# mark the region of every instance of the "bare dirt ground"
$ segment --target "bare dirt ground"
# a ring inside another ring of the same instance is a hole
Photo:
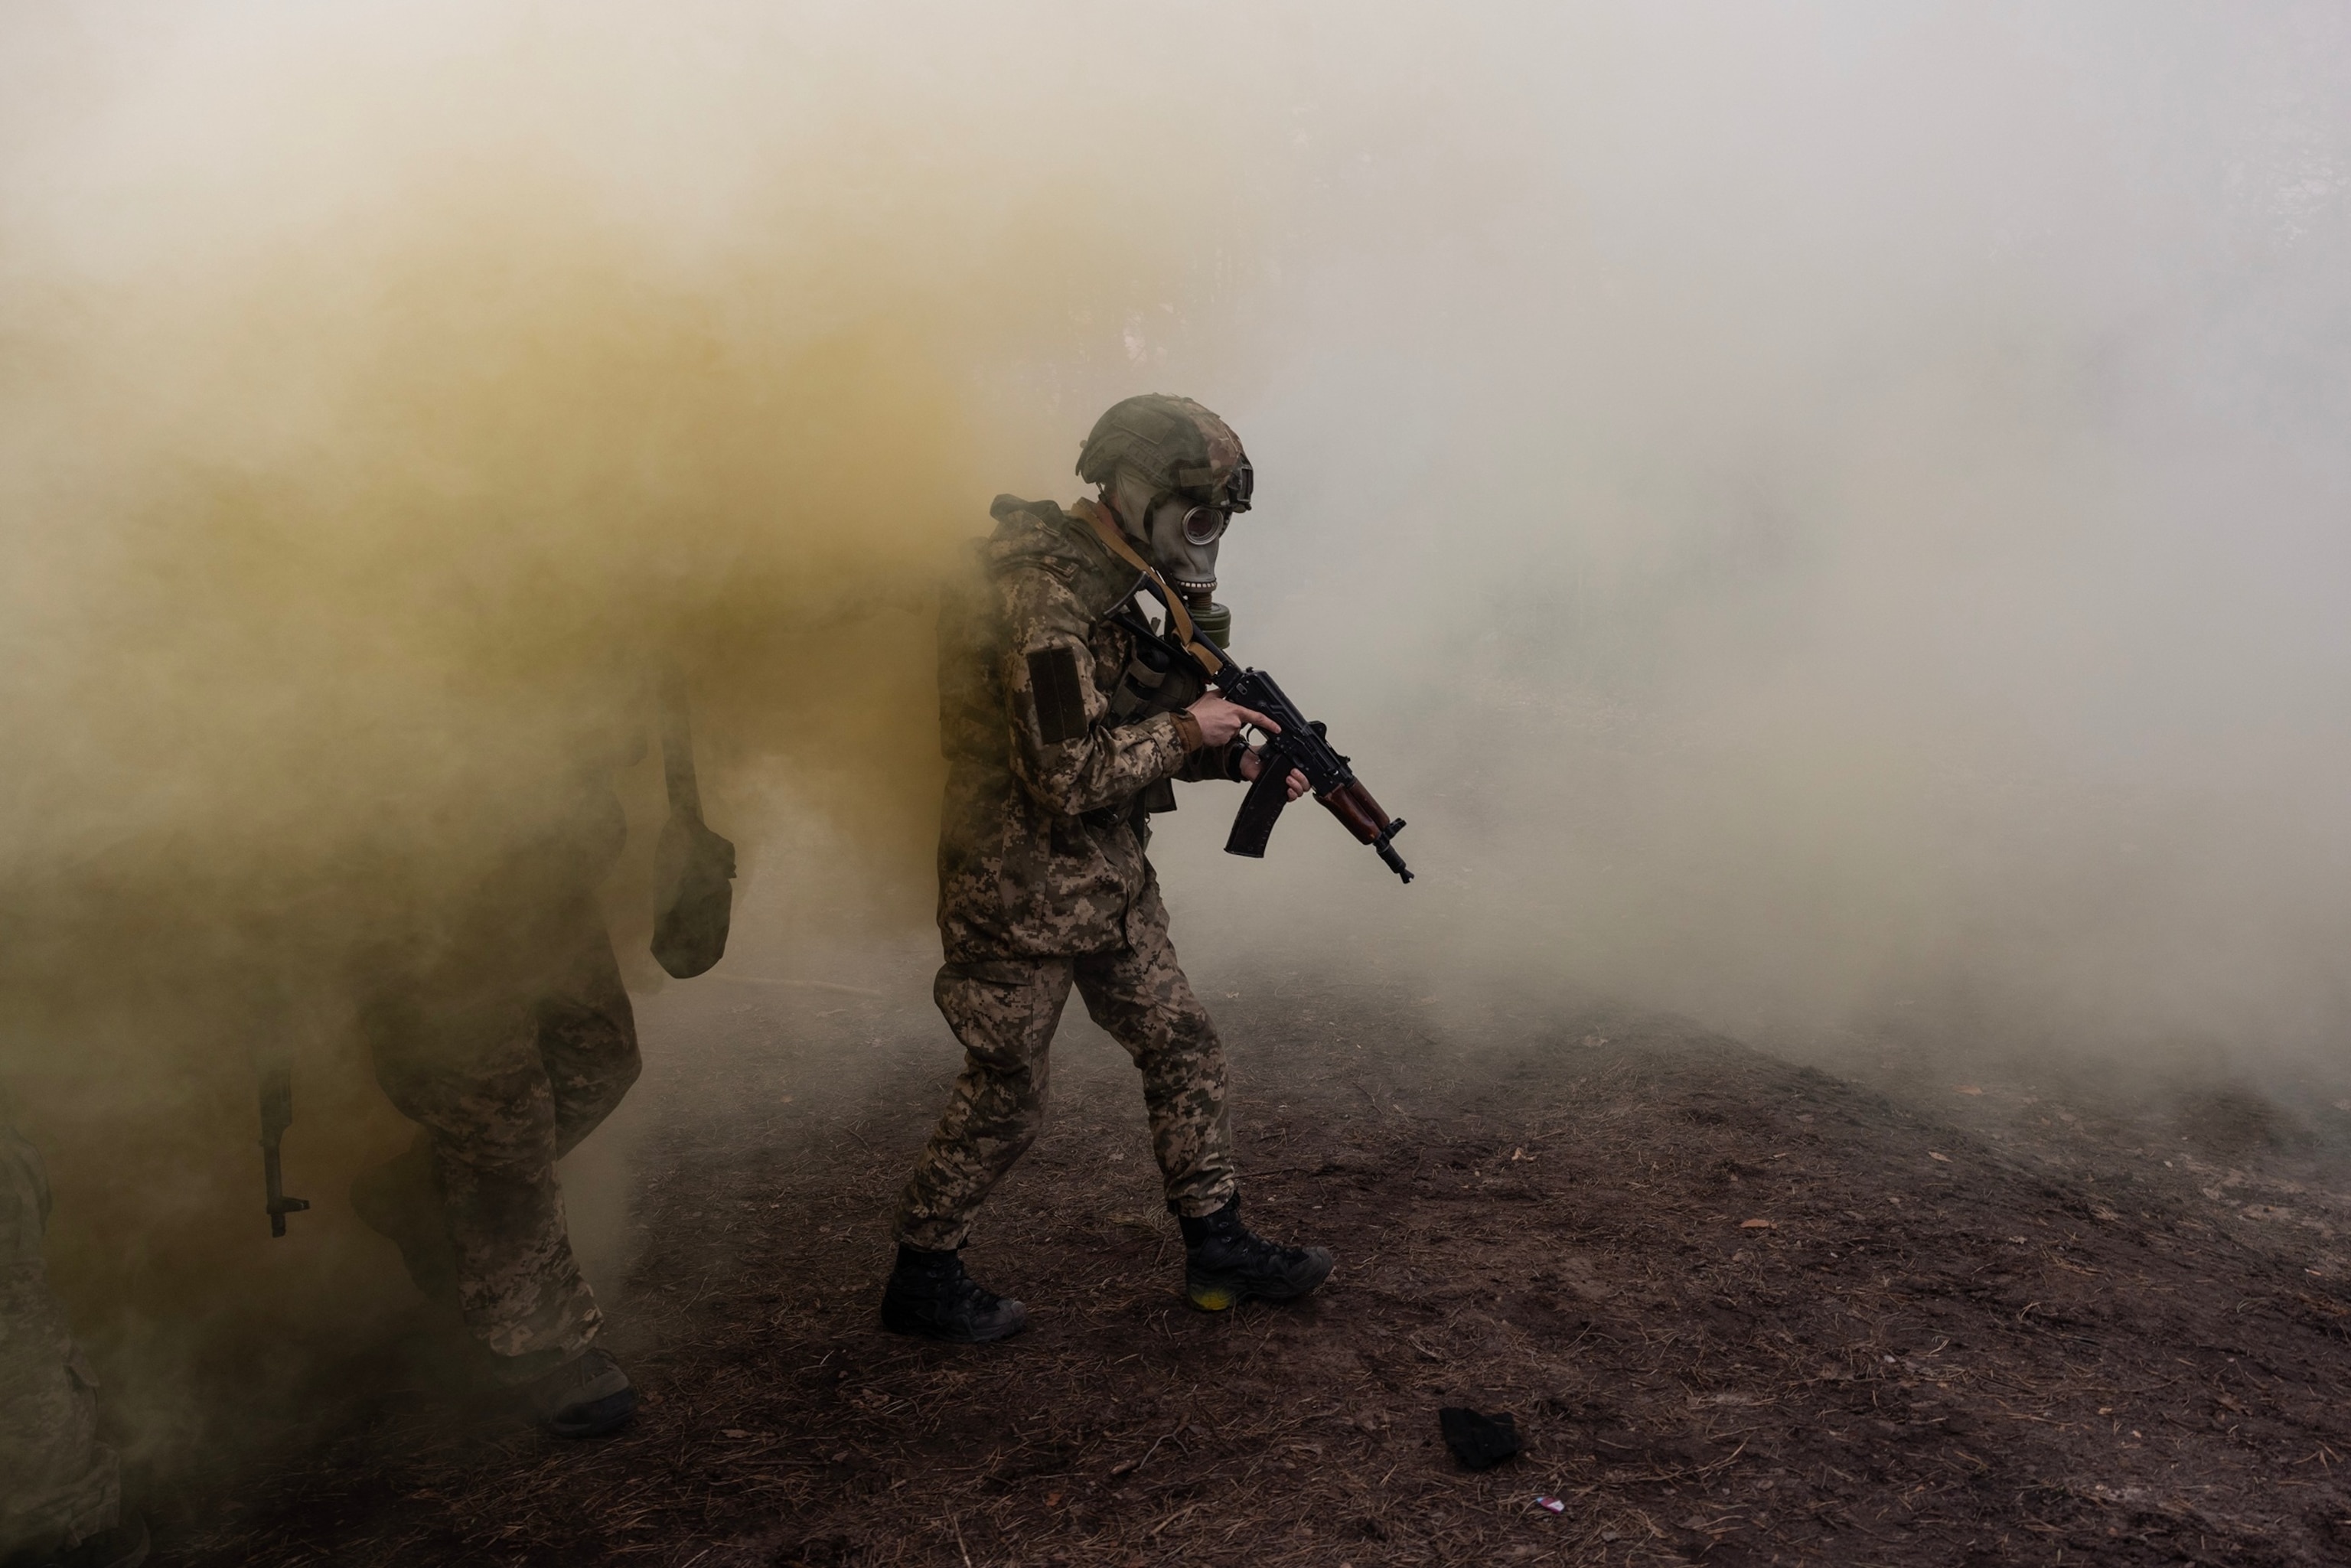
[[[156,1511],[161,1563],[851,1564],[1156,1563],[2337,1563],[2350,1556],[2351,1113],[2284,1108],[2248,1091],[2141,1096],[2119,1112],[2053,1086],[1909,1066],[1851,1082],[1672,1021],[1533,1007],[1440,1013],[1412,996],[1270,985],[1210,999],[1234,1044],[1249,1219],[1266,1232],[1333,1246],[1341,1269],[1310,1302],[1205,1317],[1179,1301],[1180,1242],[1158,1202],[1131,1068],[1080,1019],[1063,1032],[1052,1127],[993,1203],[967,1257],[977,1275],[1029,1303],[1030,1331],[1000,1346],[949,1350],[888,1337],[874,1322],[891,1201],[955,1063],[925,998],[712,980],[646,1009],[651,1125],[632,1216],[641,1244],[609,1336],[647,1391],[639,1421],[612,1440],[565,1445],[453,1391],[417,1360],[355,1375],[350,1406],[285,1464],[184,1490]],[[1512,1412],[1528,1451],[1483,1475],[1458,1469],[1437,1438],[1437,1407]]]

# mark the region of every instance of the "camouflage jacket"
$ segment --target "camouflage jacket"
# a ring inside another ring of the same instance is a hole
[[[976,547],[977,560],[949,582],[942,599],[939,641],[942,748],[948,764],[939,852],[939,922],[949,963],[1101,952],[1127,945],[1129,917],[1157,918],[1156,887],[1144,852],[1150,812],[1175,809],[1170,779],[1237,777],[1238,744],[1204,749],[1186,708],[1203,690],[1187,670],[1165,671],[1136,634],[1112,618],[1140,586],[1135,572],[1104,549],[1085,523],[1051,504],[1003,496],[993,504],[998,530]]]

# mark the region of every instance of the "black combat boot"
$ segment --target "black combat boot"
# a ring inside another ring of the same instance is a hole
[[[1250,1298],[1281,1302],[1303,1297],[1321,1284],[1333,1268],[1333,1256],[1327,1249],[1280,1247],[1254,1236],[1241,1225],[1237,1197],[1213,1214],[1198,1218],[1178,1217],[1186,1248],[1186,1296],[1193,1305],[1204,1311],[1225,1311]]]
[[[925,1249],[900,1244],[893,1270],[885,1288],[881,1314],[883,1327],[891,1332],[961,1343],[986,1343],[1009,1337],[1025,1326],[1026,1312],[1021,1302],[998,1296],[971,1280],[964,1271],[957,1251]]]

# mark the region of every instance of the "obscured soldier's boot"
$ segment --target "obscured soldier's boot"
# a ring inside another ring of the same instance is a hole
[[[592,1345],[543,1372],[538,1369],[542,1358],[552,1359],[559,1354],[552,1351],[515,1358],[516,1364],[501,1369],[504,1379],[515,1386],[523,1404],[545,1428],[558,1437],[580,1438],[605,1436],[626,1424],[636,1407],[637,1395],[630,1379],[611,1354]]]
[[[1250,1298],[1283,1302],[1304,1296],[1320,1285],[1333,1268],[1333,1255],[1325,1249],[1280,1247],[1251,1234],[1240,1224],[1238,1197],[1213,1214],[1198,1218],[1178,1217],[1186,1248],[1186,1296],[1193,1305],[1206,1311],[1225,1311]]]
[[[957,1251],[923,1249],[902,1244],[882,1302],[882,1322],[892,1332],[953,1343],[984,1343],[1006,1338],[1025,1327],[1026,1312],[1021,1302],[995,1295],[965,1274]]]

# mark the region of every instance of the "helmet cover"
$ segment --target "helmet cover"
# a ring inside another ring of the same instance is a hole
[[[1102,414],[1081,446],[1076,473],[1089,483],[1110,484],[1122,465],[1133,467],[1157,489],[1235,513],[1249,510],[1254,472],[1237,435],[1220,417],[1191,399],[1161,394],[1145,394],[1121,401]]]

